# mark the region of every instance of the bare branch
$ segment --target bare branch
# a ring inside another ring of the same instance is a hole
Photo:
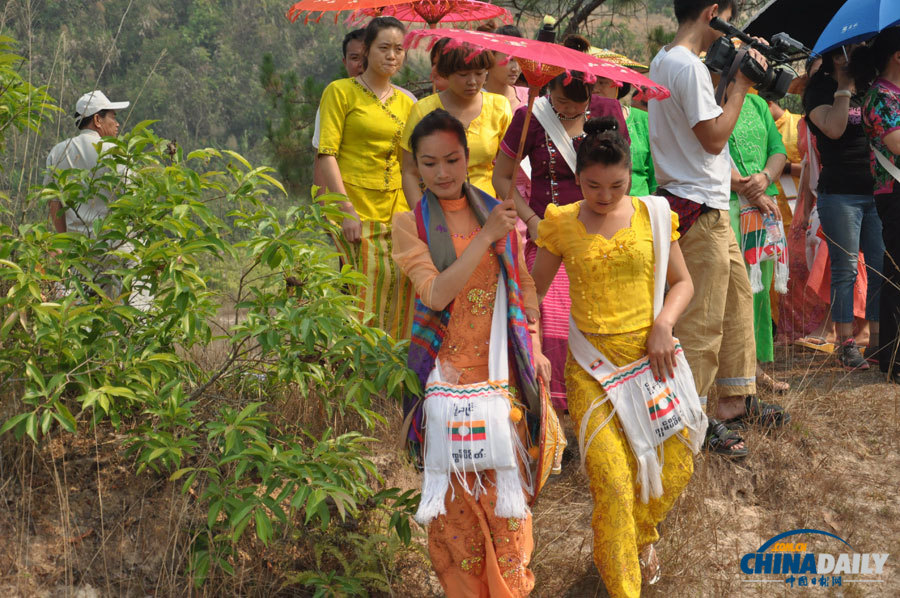
[[[561,36],[562,40],[568,35],[577,32],[583,24],[587,22],[594,10],[595,10],[607,0],[589,0],[581,6],[577,10],[568,21],[566,27]]]

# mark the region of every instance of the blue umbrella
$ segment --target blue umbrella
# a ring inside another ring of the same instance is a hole
[[[848,0],[837,12],[825,29],[814,46],[814,53],[822,54],[838,47],[859,42],[873,37],[883,30],[893,25],[900,23],[900,0]]]

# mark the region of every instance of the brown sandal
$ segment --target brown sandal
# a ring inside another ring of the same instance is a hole
[[[659,560],[653,544],[649,544],[642,549],[639,554],[639,560],[643,582],[648,585],[652,585],[658,582],[661,576],[661,569]]]

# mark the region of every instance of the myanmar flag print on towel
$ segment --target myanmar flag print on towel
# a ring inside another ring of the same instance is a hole
[[[451,441],[469,441],[486,440],[486,423],[484,420],[465,422],[448,422],[448,431]]]
[[[674,410],[679,403],[678,399],[671,391],[667,386],[665,389],[646,402],[648,408],[651,420],[655,421],[665,416]]]

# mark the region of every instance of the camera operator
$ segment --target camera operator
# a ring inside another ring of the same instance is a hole
[[[733,0],[674,0],[674,9],[679,25],[674,41],[660,50],[650,66],[650,78],[672,91],[669,99],[649,103],[649,117],[651,149],[659,187],[658,194],[665,196],[679,217],[682,250],[695,287],[694,297],[675,328],[693,372],[698,392],[704,402],[713,383],[717,383],[719,399],[714,419],[710,419],[706,442],[710,450],[729,457],[742,457],[748,453],[742,439],[727,425],[760,424],[767,427],[782,426],[790,417],[781,407],[760,402],[756,397],[756,358],[753,323],[753,300],[749,279],[729,218],[731,167],[727,145],[738,118],[745,97],[752,83],[741,71],[736,74],[729,96],[721,108],[716,102],[710,73],[698,57],[722,35],[709,25],[714,16],[727,21],[734,15],[737,6]],[[768,61],[753,48],[749,54],[765,69]],[[764,196],[757,196],[754,205],[765,211]]]
[[[840,365],[847,370],[865,370],[869,367],[862,355],[858,341],[867,342],[869,347],[878,347],[879,317],[879,301],[884,247],[882,239],[882,225],[877,212],[873,193],[874,181],[870,166],[870,152],[862,120],[861,103],[848,70],[846,55],[841,47],[824,55],[821,68],[811,78],[803,96],[803,106],[821,156],[822,170],[819,177],[817,206],[831,261],[831,300],[832,318],[836,325],[838,347],[835,353]],[[854,339],[854,291],[858,270],[858,255],[861,249],[867,266],[866,321]],[[869,339],[865,338],[865,325],[869,327]]]

